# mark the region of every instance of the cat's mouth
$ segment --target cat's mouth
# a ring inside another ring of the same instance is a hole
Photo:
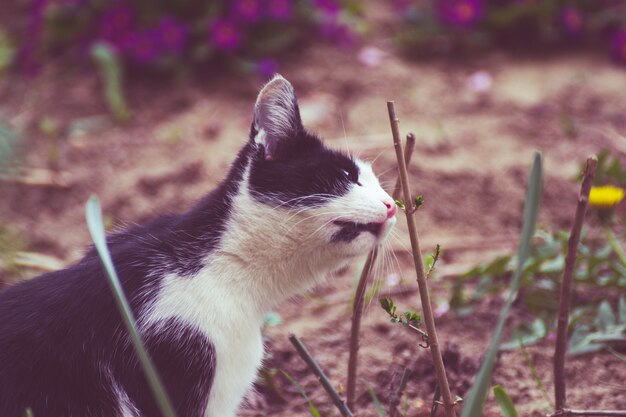
[[[371,233],[377,238],[381,233],[384,223],[377,222],[365,223],[361,223],[339,220],[335,220],[333,223],[338,226],[340,226],[340,230],[333,235],[332,240],[334,242],[350,242],[353,240],[363,232],[367,232]]]

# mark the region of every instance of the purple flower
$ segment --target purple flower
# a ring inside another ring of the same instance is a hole
[[[109,10],[102,15],[99,24],[99,36],[103,39],[108,40],[112,40],[119,37],[120,35],[129,31],[134,23],[135,15],[133,10],[127,7],[118,7]]]
[[[331,15],[335,15],[339,13],[340,7],[336,0],[313,0],[313,5],[327,14]]]
[[[187,41],[188,31],[187,26],[179,22],[175,19],[171,17],[164,17],[157,26],[155,30],[155,37],[156,35],[158,45],[165,51],[172,52],[179,52],[183,50]]]
[[[225,19],[217,19],[212,22],[210,29],[210,40],[217,48],[230,51],[239,47],[242,41],[242,36],[237,26],[232,21]]]
[[[119,50],[123,52],[129,42],[129,37],[131,33],[135,18],[135,14],[133,10],[127,7],[117,7],[107,11],[101,16],[98,27],[98,37],[109,42]]]
[[[155,31],[129,32],[121,42],[122,49],[130,58],[139,63],[148,63],[154,61],[159,55],[159,46],[158,37]]]
[[[437,8],[440,19],[446,23],[461,27],[470,27],[477,23],[484,13],[484,5],[482,0],[437,0]]]
[[[352,47],[355,43],[355,39],[354,34],[350,31],[349,27],[335,19],[333,19],[323,23],[320,27],[320,36],[334,43],[344,47]]]
[[[273,59],[269,58],[265,58],[258,61],[255,66],[256,72],[262,77],[268,79],[272,77],[276,73],[278,69],[278,63]]]
[[[267,4],[267,14],[273,19],[279,21],[283,21],[287,20],[291,18],[293,13],[293,6],[291,0],[269,0]]]
[[[611,36],[610,41],[611,53],[614,59],[619,63],[626,64],[626,29],[621,29],[616,32]]]
[[[259,0],[235,0],[232,6],[233,13],[236,17],[241,19],[247,22],[256,22],[260,18],[261,12],[261,6]]]
[[[567,34],[573,37],[579,36],[582,32],[584,24],[584,17],[580,10],[572,6],[568,6],[563,8],[560,14],[560,18],[561,24],[563,28]]]

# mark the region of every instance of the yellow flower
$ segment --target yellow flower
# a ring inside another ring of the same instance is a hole
[[[604,186],[598,187],[592,187],[590,192],[589,199],[589,204],[602,209],[610,208],[616,205],[621,202],[625,195],[624,189],[608,185]]]

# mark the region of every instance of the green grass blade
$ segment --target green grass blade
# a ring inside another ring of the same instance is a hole
[[[104,86],[104,94],[109,108],[117,121],[123,122],[130,118],[130,111],[124,96],[122,84],[122,74],[121,65],[118,58],[112,49],[108,44],[100,42],[95,44],[91,50],[91,54],[92,58],[99,68]]]
[[[104,267],[116,302],[146,376],[150,387],[156,399],[161,412],[164,417],[176,417],[175,412],[154,366],[144,346],[136,326],[136,321],[117,275],[107,246],[100,205],[97,197],[93,196],[88,201],[86,205],[86,218],[88,227],[95,247],[99,255]]]
[[[364,383],[369,394],[373,401],[379,417],[387,417],[387,414],[380,400],[376,394],[371,386],[366,382],[364,382]]]
[[[509,396],[504,388],[500,385],[493,386],[493,392],[496,399],[503,413],[504,417],[518,417],[518,414],[516,410],[513,402]]]
[[[542,159],[540,153],[535,153],[528,184],[524,212],[524,219],[518,251],[517,262],[512,281],[509,295],[501,312],[496,325],[491,342],[473,385],[465,401],[461,417],[482,417],[482,410],[494,367],[496,357],[501,340],[504,326],[511,307],[516,296],[525,262],[529,255],[531,239],[534,234],[540,203],[542,190]]]
[[[313,417],[322,417],[302,386],[289,374],[283,370],[279,370],[288,380],[295,388],[307,402],[310,410]]]

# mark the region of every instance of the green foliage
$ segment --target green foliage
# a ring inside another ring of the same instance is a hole
[[[140,337],[134,316],[115,270],[111,256],[107,246],[99,200],[93,195],[86,204],[86,218],[90,234],[97,252],[102,262],[117,305],[147,379],[163,417],[177,417],[158,374]]]
[[[280,372],[283,374],[296,389],[307,402],[308,403],[310,412],[313,417],[321,417],[319,412],[311,400],[302,386],[292,377],[285,371],[281,370]]]
[[[626,348],[626,299],[623,295],[619,300],[617,312],[614,312],[609,302],[605,300],[599,304],[597,311],[592,323],[585,323],[576,327],[570,339],[568,349],[570,354],[575,355],[594,352],[604,349],[622,349]]]
[[[6,123],[0,120],[0,174],[8,172],[12,168],[15,163],[14,159],[17,153],[20,142],[20,137],[18,133]]]
[[[403,21],[397,25],[396,39],[408,53],[417,56],[472,54],[496,47],[506,50],[523,48],[532,49],[555,49],[561,47],[603,47],[609,50],[618,28],[626,22],[626,4],[615,2],[599,2],[595,0],[525,1],[451,0],[428,1],[407,0],[398,3],[397,10]],[[576,134],[576,126],[562,119],[564,130],[569,134]]]
[[[531,239],[534,233],[541,199],[543,179],[542,159],[540,153],[535,153],[528,184],[528,188],[525,201],[523,224],[517,258],[517,265],[510,286],[510,293],[500,313],[492,339],[480,369],[465,401],[461,417],[472,417],[482,415],[485,399],[493,370],[505,323],[512,305],[515,300],[522,276],[525,263],[529,256]]]
[[[111,47],[104,43],[97,43],[92,47],[91,54],[92,58],[99,68],[103,83],[104,95],[109,108],[116,120],[122,122],[130,118],[130,112],[124,96],[120,62]]]
[[[395,204],[401,209],[405,209],[405,205],[403,201],[404,200],[397,199],[396,201],[395,199]]]
[[[414,199],[415,209],[419,209],[424,203],[424,199],[422,195],[417,195]]]
[[[566,232],[551,233],[544,231],[539,231],[534,238],[529,258],[524,265],[519,296],[521,302],[536,318],[535,322],[522,324],[519,329],[525,344],[530,344],[539,340],[546,334],[546,326],[553,322],[558,307],[559,287],[564,267],[568,236]],[[577,251],[577,262],[574,272],[574,281],[576,286],[584,286],[588,288],[614,288],[622,291],[626,289],[626,267],[609,241],[601,239],[585,243],[585,232],[582,238]],[[478,265],[465,273],[454,282],[450,299],[451,308],[461,315],[471,313],[474,304],[481,301],[490,295],[499,293],[506,288],[506,278],[512,275],[515,258],[511,255],[497,257],[489,262]],[[513,340],[502,347],[506,349],[515,348],[517,342]]]
[[[597,186],[609,184],[614,184],[626,187],[626,166],[622,166],[622,162],[618,156],[612,156],[610,150],[605,149],[597,154],[598,161],[594,178],[593,184]],[[580,175],[577,180],[582,180],[582,174],[584,171],[584,162],[581,166]]]
[[[419,327],[421,320],[421,316],[415,312],[411,311],[406,311],[400,315],[396,314],[397,307],[391,298],[387,297],[383,297],[379,299],[381,307],[390,315],[391,319],[391,323],[399,323],[406,327],[412,326],[415,327]]]
[[[4,31],[0,29],[0,74],[12,64],[16,51],[15,47],[11,41],[8,36]]]
[[[519,417],[517,412],[514,404],[504,388],[500,385],[493,386],[493,393],[502,411],[504,417]]]

